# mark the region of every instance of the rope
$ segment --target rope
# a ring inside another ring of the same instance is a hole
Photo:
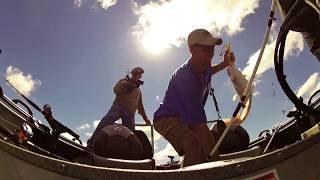
[[[209,84],[209,88],[210,88],[209,92],[210,94],[213,98],[214,103],[216,111],[218,116],[218,120],[222,120],[222,119],[218,105],[217,100],[214,93],[214,89],[212,87],[210,83]]]

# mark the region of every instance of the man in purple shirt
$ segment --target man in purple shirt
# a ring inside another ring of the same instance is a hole
[[[191,55],[191,59],[189,60],[176,70],[169,81],[169,85],[162,103],[154,115],[154,126],[157,131],[170,142],[179,155],[185,155],[183,166],[188,166],[205,162],[215,143],[215,141],[207,125],[207,120],[204,107],[208,94],[212,75],[231,65],[234,60],[233,54],[228,50],[224,56],[224,60],[219,64],[211,65],[211,61],[213,57],[215,45],[222,45],[222,39],[213,37],[206,29],[196,29],[189,34],[188,39],[188,45]]]

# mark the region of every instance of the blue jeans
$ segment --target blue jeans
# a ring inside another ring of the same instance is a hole
[[[135,130],[135,124],[134,119],[135,113],[128,112],[125,108],[121,107],[115,100],[113,103],[113,104],[107,114],[102,118],[94,132],[87,142],[87,147],[93,149],[93,145],[95,136],[102,130],[105,126],[113,124],[113,123],[121,118],[122,120],[122,124],[127,127],[131,130]]]

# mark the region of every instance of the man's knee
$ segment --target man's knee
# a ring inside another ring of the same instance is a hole
[[[190,154],[199,153],[200,155],[201,149],[201,144],[199,140],[196,136],[186,136],[184,140],[183,141],[183,150],[185,154],[186,155]]]

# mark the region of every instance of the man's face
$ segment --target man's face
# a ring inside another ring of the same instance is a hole
[[[135,81],[137,81],[141,79],[142,75],[143,74],[132,74],[132,79]]]
[[[211,61],[213,57],[214,53],[215,45],[204,45],[196,44],[191,47],[191,52],[193,57],[197,59],[200,64],[204,66],[211,66]]]

